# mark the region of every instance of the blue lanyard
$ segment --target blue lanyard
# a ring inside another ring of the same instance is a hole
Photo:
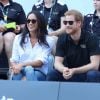
[[[51,20],[51,18],[53,11],[53,5],[50,10],[50,11],[47,24],[49,25]],[[45,6],[43,4],[43,11],[42,9],[43,16],[45,14],[44,9],[45,11]]]
[[[8,7],[6,10],[2,7],[0,6],[4,19],[4,22],[7,23],[7,19],[8,11]]]
[[[93,26],[94,22],[93,15],[90,23],[91,31],[92,35],[93,33]]]

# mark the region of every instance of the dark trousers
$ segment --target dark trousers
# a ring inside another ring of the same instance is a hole
[[[54,69],[50,71],[47,76],[47,81],[56,81],[69,82],[100,82],[100,72],[98,71],[93,71],[95,70],[89,71],[87,73],[77,74],[74,75],[69,79],[68,80],[64,79],[63,75],[62,77],[62,73],[58,72],[58,71]]]
[[[92,71],[88,71],[87,74],[87,82],[100,82],[100,71],[94,70],[90,70]]]

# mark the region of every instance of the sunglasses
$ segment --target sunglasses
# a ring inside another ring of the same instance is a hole
[[[74,23],[74,21],[63,21],[64,26],[65,25],[70,24],[68,25],[73,25]]]
[[[32,24],[34,24],[38,21],[35,19],[27,19],[27,20],[28,25],[31,21]]]

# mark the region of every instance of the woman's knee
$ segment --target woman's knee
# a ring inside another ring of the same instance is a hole
[[[12,80],[21,80],[23,76],[22,75],[21,73],[17,74],[14,74],[12,78]]]
[[[5,40],[6,39],[9,39],[10,37],[11,40],[15,38],[16,34],[13,32],[8,32],[3,36]]]
[[[13,44],[14,39],[16,35],[12,32],[10,32],[6,33],[3,37],[4,37],[4,41],[5,45],[9,45],[8,46]]]
[[[24,69],[25,74],[26,78],[26,80],[33,81],[34,79],[34,68],[33,70],[32,66],[26,66]]]
[[[32,66],[26,66],[24,69],[26,74],[27,73],[31,73],[29,74],[33,73],[33,69]]]
[[[35,71],[35,76],[33,76],[37,78],[35,79],[38,81],[46,81],[46,75],[42,72],[40,70],[36,70],[38,71]]]

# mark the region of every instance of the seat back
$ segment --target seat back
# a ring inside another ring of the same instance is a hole
[[[9,69],[8,64],[8,60],[4,49],[3,49],[0,55],[0,79],[7,79],[7,73]]]

